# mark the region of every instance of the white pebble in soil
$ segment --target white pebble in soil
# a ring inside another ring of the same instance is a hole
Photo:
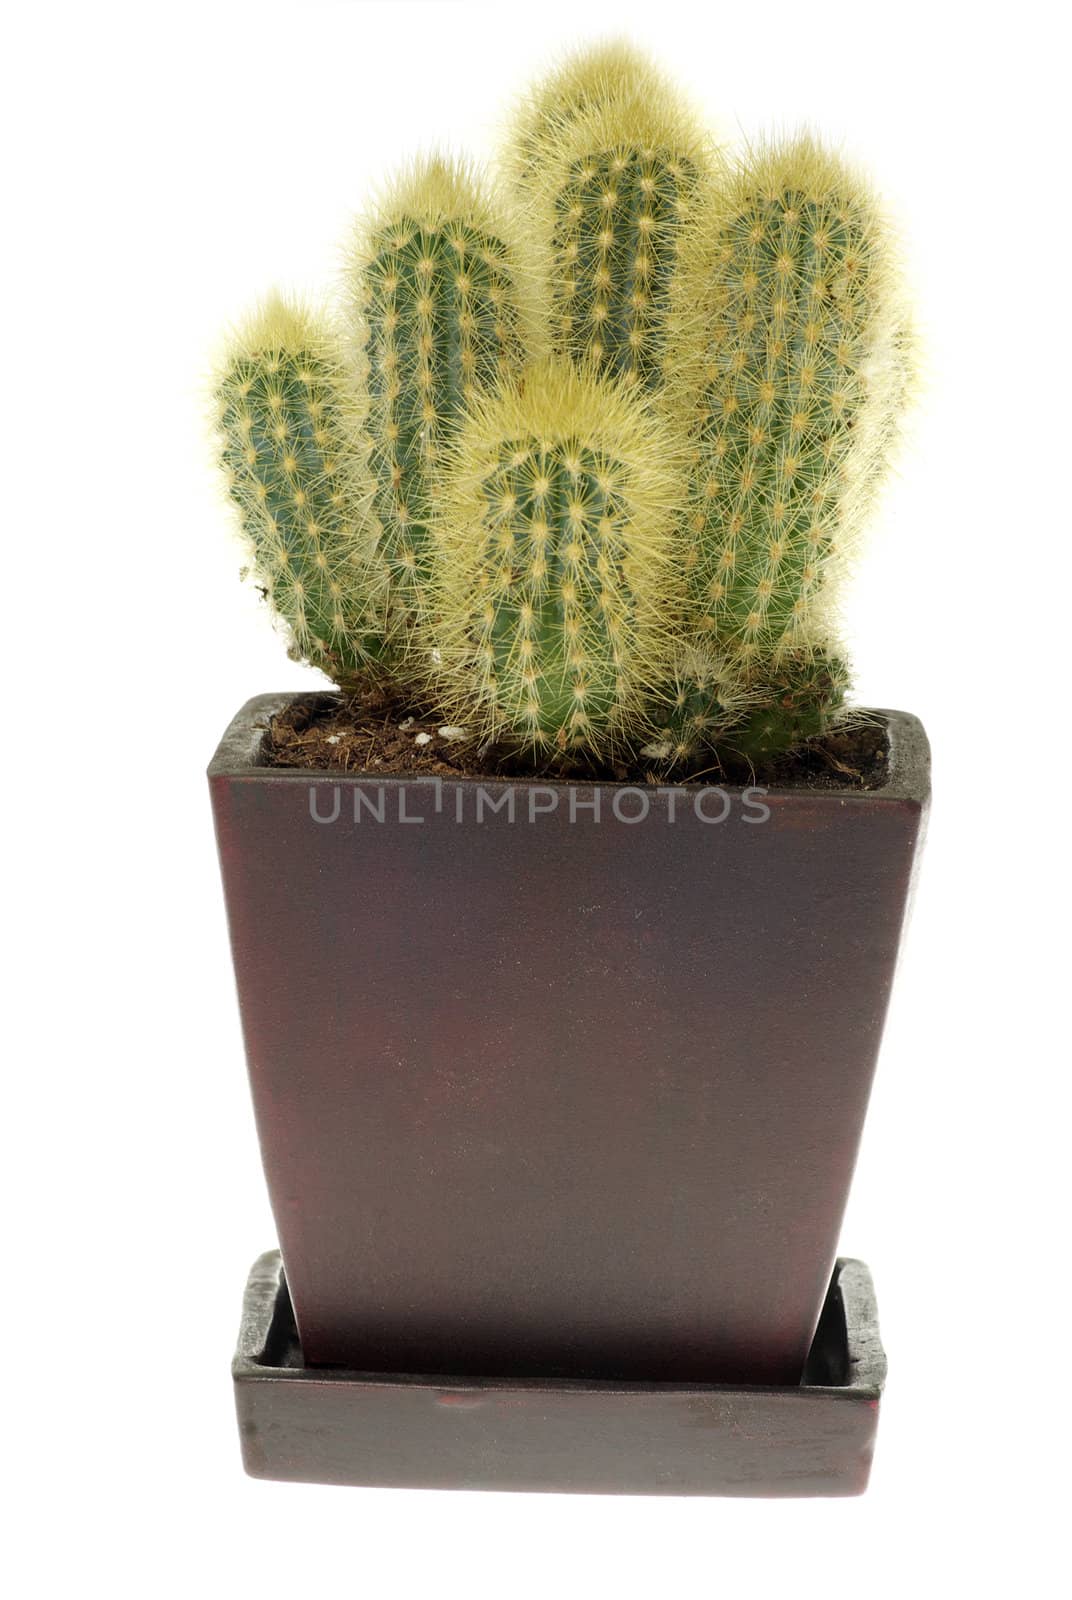
[[[467,737],[467,729],[462,726],[450,725],[440,726],[438,731],[441,738],[448,742],[455,742],[463,739]]]
[[[433,736],[426,732],[420,732],[415,737],[414,743],[419,746],[423,746],[432,742]]]

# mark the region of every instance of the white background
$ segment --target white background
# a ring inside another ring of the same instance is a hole
[[[1062,1591],[1068,1316],[1058,1191],[1066,1161],[1068,883],[1058,873],[1068,826],[1068,237],[1067,90],[1050,6],[782,3],[742,6],[383,4],[202,9],[158,4],[22,8],[4,24],[5,299],[1,351],[5,696],[10,1055],[6,1081],[4,1463],[19,1503],[3,1556],[13,1595],[495,1597],[608,1596],[1054,1595]],[[732,135],[810,122],[869,166],[902,223],[930,370],[914,439],[878,522],[852,607],[860,699],[921,714],[935,744],[935,811],[918,904],[897,989],[843,1245],[874,1269],[891,1369],[871,1490],[864,1500],[784,1503],[411,1494],[266,1484],[242,1477],[227,1371],[246,1267],[274,1238],[254,1142],[203,772],[223,725],[250,694],[308,683],[237,578],[238,557],[207,461],[204,379],[219,330],[273,283],[314,291],[331,279],[350,214],[387,168],[438,141],[487,155],[508,97],[561,48],[621,30],[652,48]]]

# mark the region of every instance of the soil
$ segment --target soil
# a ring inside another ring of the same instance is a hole
[[[580,762],[537,769],[512,750],[478,745],[461,730],[444,726],[441,719],[376,693],[349,698],[334,694],[301,695],[268,722],[261,753],[265,765],[282,768],[374,773],[385,776],[423,776],[601,781],[664,784],[668,781],[824,790],[874,789],[885,783],[889,744],[883,726],[866,721],[827,735],[795,752],[754,767],[729,754],[707,756],[692,770],[678,766],[668,772],[665,763],[591,765]]]

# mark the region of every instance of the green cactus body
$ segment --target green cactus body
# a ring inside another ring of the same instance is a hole
[[[440,452],[456,430],[468,403],[520,368],[529,343],[519,251],[506,242],[505,230],[468,175],[433,161],[401,187],[367,233],[353,271],[355,299],[362,323],[367,391],[366,431],[376,514],[381,526],[380,547],[400,603],[414,615],[420,614],[430,559],[428,530],[436,498]]]
[[[304,312],[275,301],[236,338],[217,386],[221,459],[252,555],[253,572],[291,633],[294,654],[320,668],[342,685],[352,684],[383,664],[388,653],[384,635],[382,574],[373,557],[367,523],[354,483],[349,456],[351,432],[343,371],[332,334]]]
[[[676,162],[663,153],[622,143],[574,161],[557,198],[553,245],[563,273],[555,286],[554,318],[561,349],[577,360],[590,360],[600,373],[619,375],[649,388],[661,384],[666,324],[683,206],[681,197],[695,186],[695,170],[684,161]]]
[[[667,512],[681,483],[674,442],[642,402],[553,364],[527,372],[522,387],[504,392],[476,413],[462,436],[447,481],[439,533],[442,686],[456,720],[552,754],[578,748],[602,755],[617,742],[665,657],[664,625],[673,592]]]
[[[904,343],[885,234],[870,198],[850,173],[808,141],[800,141],[743,169],[728,190],[709,245],[706,273],[712,308],[697,462],[690,495],[688,569],[698,628],[729,657],[777,664],[782,653],[826,642],[834,576],[850,557],[867,500],[880,479],[905,380]]]
[[[616,486],[619,464],[582,447],[522,440],[507,442],[508,460],[486,478],[492,553],[479,588],[486,605],[474,633],[486,657],[492,694],[512,722],[519,716],[525,736],[535,744],[571,745],[585,738],[590,728],[608,728],[620,697],[619,678],[623,653],[630,646],[634,606],[624,575],[621,536],[625,505]]]
[[[728,731],[736,725],[748,700],[716,654],[700,645],[681,645],[674,658],[672,670],[665,682],[656,688],[649,714],[652,736],[642,753],[673,765],[687,765],[716,748]]]
[[[601,376],[616,377],[654,392],[666,388],[669,325],[683,242],[701,214],[713,167],[713,146],[656,77],[630,84],[603,101],[593,97],[586,110],[545,121],[537,159],[527,150],[508,153],[507,162],[515,171],[525,162],[521,191],[530,197],[540,235],[550,246],[551,276],[547,291],[553,350]]]
[[[844,659],[824,651],[813,655],[804,653],[786,655],[777,667],[768,666],[756,680],[753,697],[756,704],[725,737],[726,746],[736,754],[756,763],[800,746],[828,732],[844,715],[845,695],[850,682]]]

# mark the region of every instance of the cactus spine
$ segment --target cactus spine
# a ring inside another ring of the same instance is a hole
[[[493,736],[509,733],[536,750],[559,752],[581,748],[604,755],[641,714],[647,688],[668,659],[665,631],[674,600],[672,510],[683,483],[678,443],[649,407],[620,388],[578,373],[568,365],[551,363],[527,371],[522,384],[477,405],[457,443],[437,528],[439,645],[443,661],[442,692],[455,719]]]
[[[541,88],[515,131],[505,159],[516,187],[532,206],[538,235],[550,244],[551,278],[548,288],[553,350],[604,376],[618,377],[657,392],[667,377],[667,330],[683,242],[703,208],[714,165],[713,145],[671,88],[628,52],[598,57],[587,72],[575,61]]]
[[[468,403],[519,369],[535,336],[527,302],[530,292],[521,248],[509,240],[509,229],[470,171],[434,159],[418,167],[399,183],[360,234],[347,272],[352,304],[363,349],[367,398],[365,427],[381,550],[400,604],[414,616],[420,613],[430,558],[428,529],[438,488],[439,456],[459,424]]]
[[[527,196],[550,150],[561,139],[568,125],[590,111],[622,97],[667,98],[669,87],[645,56],[623,41],[614,41],[574,53],[564,59],[552,73],[537,81],[523,96],[511,122],[503,153],[508,179],[515,188]]]
[[[293,653],[317,666],[345,686],[370,673],[385,657],[382,575],[374,558],[360,495],[356,492],[349,455],[352,417],[343,365],[333,333],[311,314],[274,298],[233,340],[216,387],[221,460],[251,553],[251,567],[276,612],[290,629]]]
[[[905,383],[905,341],[887,232],[868,192],[843,164],[806,138],[746,161],[728,183],[701,249],[707,256],[697,275],[707,282],[711,298],[706,380],[690,501],[687,563],[698,628],[749,676],[785,661],[801,662],[828,643],[835,594],[832,581],[851,556],[866,506],[882,473]]]

